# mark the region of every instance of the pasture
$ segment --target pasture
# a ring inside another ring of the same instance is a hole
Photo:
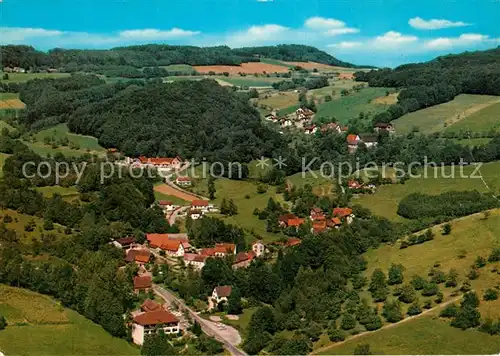
[[[40,240],[43,234],[53,234],[57,238],[64,238],[68,235],[64,235],[64,226],[58,224],[54,224],[54,229],[50,231],[45,231],[43,228],[44,219],[38,217],[22,214],[10,209],[0,209],[0,221],[2,221],[7,214],[12,218],[11,222],[5,224],[7,228],[16,231],[16,232],[22,243],[29,244],[34,240]],[[31,224],[34,229],[31,231],[26,231],[25,227]]]
[[[489,106],[500,102],[500,98],[495,96],[462,94],[455,97],[452,101],[430,107],[407,114],[398,119],[393,121],[395,128],[398,133],[408,133],[416,130],[426,134],[443,131],[449,127],[457,125],[468,117],[481,111]]]
[[[278,110],[284,109],[291,106],[297,105],[298,101],[298,93],[291,91],[286,92],[279,92],[275,94],[267,95],[262,99],[261,98],[258,102],[259,105],[264,105],[267,107],[271,107]]]
[[[235,77],[236,76],[224,77],[216,77],[222,80],[235,86],[244,87],[258,87],[256,88],[265,87],[271,87],[273,83],[283,79],[277,78],[258,77],[252,76],[247,76],[243,77],[239,76]]]
[[[252,74],[255,73],[286,73],[289,71],[288,67],[280,65],[270,64],[265,63],[261,62],[250,62],[233,66],[225,65],[197,66],[193,67],[196,71],[203,74],[207,74],[210,72],[218,73],[222,73],[226,72],[232,75],[237,75],[240,73]]]
[[[446,128],[445,132],[461,132],[461,131],[478,133],[477,132],[487,133],[493,130],[500,133],[500,102],[497,102],[486,107],[454,123]]]
[[[19,99],[19,94],[17,93],[0,93],[0,101],[8,100]]]
[[[460,177],[460,167],[454,167],[455,173],[455,178],[445,178],[452,173],[452,167],[438,168],[436,169],[429,167],[426,175],[425,170],[418,171],[422,177],[409,179],[405,184],[396,184],[379,186],[374,194],[365,194],[353,199],[353,204],[359,204],[371,210],[374,214],[386,217],[395,221],[404,221],[403,218],[397,215],[397,210],[399,201],[411,193],[438,194],[449,191],[454,191],[477,190],[480,192],[488,192],[487,188],[479,178]],[[481,173],[488,186],[496,192],[500,192],[500,163],[497,162],[482,164]],[[463,167],[464,176],[470,176],[476,168],[472,166]]]
[[[367,87],[356,93],[356,92],[349,95],[341,97],[339,99],[324,103],[318,106],[318,110],[316,114],[316,117],[336,118],[340,123],[345,124],[351,119],[356,118],[362,111],[365,115],[370,113],[374,114],[383,111],[387,108],[387,105],[373,104],[372,100],[385,94],[388,89],[386,88],[375,88]],[[335,86],[337,92],[339,92],[337,86]]]
[[[334,344],[330,348],[320,350],[317,354],[330,355],[352,355],[357,344],[369,344],[372,354],[400,355],[409,354],[436,354],[440,355],[455,354],[493,354],[499,352],[500,336],[493,336],[474,330],[463,331],[449,326],[448,322],[426,315],[384,330],[377,331],[348,340],[342,343]]]
[[[170,72],[174,72],[186,74],[191,74],[196,71],[195,70],[191,65],[183,64],[171,64],[173,65],[164,66],[160,66],[160,68],[162,68]]]
[[[99,145],[97,138],[90,136],[80,135],[69,132],[67,125],[63,123],[58,125],[51,128],[46,129],[35,134],[37,141],[43,142],[47,137],[56,141],[63,139],[67,139],[69,142],[73,143],[78,146],[79,146],[80,150],[87,150],[95,152],[100,152],[105,151],[103,147]]]
[[[67,77],[71,75],[68,73],[8,73],[9,79],[7,80],[2,80],[2,82],[7,83],[16,83],[25,82],[34,79],[46,79],[51,78],[55,79]],[[0,72],[0,75],[3,75],[3,72]]]
[[[139,350],[129,344],[125,340],[112,337],[98,325],[85,318],[74,311],[64,308],[56,301],[46,296],[23,289],[0,285],[0,314],[6,317],[9,326],[0,332],[0,350],[8,355],[74,355],[102,354],[117,355],[139,355]]]
[[[450,235],[441,235],[442,224],[432,228],[435,235],[434,240],[429,241],[403,249],[399,249],[399,244],[393,245],[383,245],[376,249],[372,249],[363,255],[368,264],[364,275],[369,277],[375,268],[382,268],[386,273],[391,264],[402,264],[405,268],[404,274],[407,281],[414,275],[419,275],[425,278],[427,273],[434,265],[439,264],[439,269],[446,273],[453,267],[458,273],[458,286],[464,281],[471,265],[473,265],[477,255],[487,258],[494,248],[500,248],[500,209],[490,211],[490,216],[485,219],[484,213],[475,214],[457,219],[450,222],[452,229]],[[500,267],[500,263],[490,263],[481,269],[479,278],[470,282],[473,288],[481,298],[486,289],[500,286],[500,281],[497,272],[492,269]],[[500,318],[500,299],[495,301],[482,301],[479,308],[483,317],[489,316],[494,319]],[[446,297],[454,288],[446,288],[441,288]]]
[[[58,194],[62,196],[64,198],[72,199],[76,197],[77,198],[79,197],[79,193],[76,187],[75,186],[69,187],[64,187],[56,185],[54,186],[38,187],[35,189],[42,193],[45,197],[49,198],[53,196],[54,194]]]
[[[374,99],[373,101],[372,99],[372,103],[375,104],[389,105],[396,104],[398,100],[398,96],[399,94],[398,92],[396,93],[390,93],[389,95],[385,95]]]
[[[491,141],[491,138],[473,138],[469,139],[465,138],[467,139],[452,139],[452,141],[461,145],[470,147],[471,148],[478,146],[483,146],[487,144]]]
[[[303,68],[309,70],[317,69],[318,71],[321,70],[332,70],[335,68],[340,68],[338,67],[334,67],[330,65],[314,62],[308,61],[310,62],[283,62],[286,64],[290,66],[298,66]]]

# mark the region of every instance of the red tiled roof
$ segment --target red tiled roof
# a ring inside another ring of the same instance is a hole
[[[144,156],[140,156],[139,158],[140,162],[144,164],[149,163],[153,165],[169,165],[173,163],[176,159],[177,158],[148,158]]]
[[[201,262],[205,262],[207,257],[201,254],[187,253],[185,254],[184,255],[184,260],[186,261]]]
[[[134,243],[136,241],[135,237],[126,237],[122,238],[115,240],[122,245],[128,245]]]
[[[200,254],[206,257],[214,256],[215,254],[215,249],[213,248],[203,248],[200,252]]]
[[[180,176],[175,179],[178,181],[191,181],[191,178],[186,176]]]
[[[290,219],[287,221],[287,225],[290,227],[298,227],[304,223],[304,219],[300,218],[296,218],[294,219]]]
[[[388,123],[378,122],[380,123],[376,123],[374,126],[378,128],[388,128],[392,127],[392,125]]]
[[[215,289],[218,297],[229,297],[232,291],[232,286],[216,286]]]
[[[356,145],[358,142],[358,136],[354,134],[349,134],[347,137],[347,143],[351,145]]]
[[[169,201],[162,200],[158,201],[158,203],[160,206],[164,206],[173,205],[173,202]]]
[[[140,325],[150,325],[169,324],[178,323],[179,321],[174,315],[169,312],[165,310],[156,310],[158,311],[153,311],[140,314],[134,317],[134,322]]]
[[[256,256],[254,252],[252,251],[248,251],[250,252],[241,252],[236,255],[234,262],[235,264],[240,263],[245,261],[249,261],[253,260]]]
[[[135,262],[146,263],[150,260],[150,252],[146,250],[142,249],[133,249],[128,251],[125,260],[128,262],[137,261]]]
[[[315,233],[319,233],[324,231],[325,229],[326,231],[327,224],[325,220],[321,221],[315,221],[313,224],[313,230]]]
[[[161,309],[162,307],[160,304],[150,299],[147,299],[142,303],[141,308],[142,310],[146,312],[149,312]]]
[[[286,214],[279,216],[278,221],[281,222],[288,223],[286,222],[290,219],[294,219],[298,217],[297,216],[291,213],[287,213],[289,214]]]
[[[191,204],[191,206],[208,206],[209,202],[205,200],[193,200]]]
[[[289,238],[286,243],[286,245],[292,247],[290,246],[295,246],[301,244],[302,241],[300,239],[296,238]]]
[[[179,249],[182,243],[180,240],[172,240],[170,239],[165,241],[160,245],[160,249],[168,251],[177,252]]]
[[[219,253],[228,253],[233,254],[235,250],[235,244],[229,243],[216,243],[214,250]]]
[[[152,285],[152,277],[150,276],[137,276],[133,278],[134,289],[141,289],[150,288]]]
[[[334,208],[333,211],[333,215],[340,218],[346,217],[352,214],[352,209],[348,208]]]

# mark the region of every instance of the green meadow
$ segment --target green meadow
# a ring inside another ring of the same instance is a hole
[[[7,83],[11,82],[14,83],[25,82],[32,79],[41,79],[52,78],[54,79],[68,77],[71,75],[68,73],[8,73],[9,79],[7,80],[3,80],[1,81]],[[3,77],[3,72],[0,72],[0,73]]]
[[[464,94],[456,96],[452,101],[430,107],[407,114],[398,119],[393,121],[395,128],[398,133],[408,133],[414,130],[424,133],[440,132],[444,130],[460,124],[460,121],[465,120],[470,116],[476,115],[482,110],[492,104],[500,100],[498,97],[486,95],[475,95]]]
[[[366,114],[370,113],[374,114],[385,110],[389,105],[378,104],[372,103],[372,100],[384,95],[388,89],[386,88],[373,88],[369,87],[363,89],[359,92],[355,92],[351,94],[319,105],[316,117],[321,117],[336,118],[339,122],[344,124],[348,122],[348,120],[355,118],[362,112]],[[340,93],[337,86],[335,90]]]
[[[109,355],[139,355],[139,350],[122,339],[114,338],[98,325],[71,310],[63,308],[59,303],[46,296],[23,289],[0,285],[0,314],[6,317],[8,326],[0,332],[0,351],[8,355],[88,355],[92,354]]]
[[[486,107],[470,115],[446,128],[445,132],[459,132],[464,131],[469,132],[489,132],[492,130],[500,132],[500,102]]]
[[[423,176],[419,178],[411,178],[404,184],[392,184],[379,186],[374,194],[365,194],[353,199],[353,204],[360,204],[365,207],[370,209],[374,214],[386,217],[392,220],[399,221],[405,220],[398,216],[397,212],[399,201],[411,193],[438,194],[449,191],[454,191],[476,190],[487,193],[488,189],[484,184],[482,180],[478,178],[460,178],[460,171],[461,167],[455,166],[456,178],[446,178],[440,173],[443,172],[445,176],[451,175],[451,167],[439,168],[428,168],[426,175],[424,170],[418,172]],[[489,163],[483,164],[480,170],[481,174],[489,187],[498,193],[500,190],[500,162]],[[464,176],[470,176],[476,168],[472,166],[467,166],[463,168]]]

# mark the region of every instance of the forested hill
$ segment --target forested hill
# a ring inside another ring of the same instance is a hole
[[[83,66],[130,66],[138,68],[153,66],[165,66],[173,64],[206,65],[238,65],[244,62],[259,62],[261,56],[273,59],[291,61],[309,61],[345,67],[355,67],[351,64],[341,61],[324,52],[313,47],[301,45],[283,45],[263,47],[252,47],[237,49],[232,49],[226,46],[210,47],[177,46],[154,44],[115,48],[103,50],[69,50],[57,48],[46,52],[36,51],[32,46],[21,46],[9,45],[0,47],[2,66],[30,68],[48,67],[55,68],[63,68],[67,71],[71,70],[81,70]]]
[[[431,61],[423,63],[402,65],[394,69],[373,70],[369,72],[355,72],[356,80],[366,82],[373,87],[396,87],[402,89],[398,97],[398,103],[390,106],[387,111],[375,115],[373,122],[389,122],[411,112],[453,100],[458,94],[471,94],[500,95],[500,47],[485,51],[467,52],[456,55],[450,55],[439,57]]]
[[[413,64],[406,64],[393,69],[385,69],[376,71],[364,72],[357,72],[356,77],[358,81],[368,81],[370,86],[385,87],[394,87],[429,86],[443,84],[452,85],[461,93],[473,93],[485,94],[500,95],[500,47],[496,47],[498,48],[484,51],[466,52],[461,54],[442,56],[428,62]]]
[[[93,75],[75,75],[69,78],[31,81],[22,87],[21,98],[27,105],[27,113],[21,120],[31,128],[66,122],[72,132],[95,136],[104,147],[116,147],[127,155],[135,156],[144,155],[152,157],[179,155],[183,157],[213,160],[222,160],[247,162],[257,157],[270,156],[284,145],[282,137],[274,133],[262,123],[258,112],[248,104],[248,98],[244,99],[230,89],[222,87],[212,80],[194,81],[183,81],[169,84],[136,82],[132,83],[106,84]]]

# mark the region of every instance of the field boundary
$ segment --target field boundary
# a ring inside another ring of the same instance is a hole
[[[495,104],[500,103],[500,98],[498,98],[485,103],[472,105],[460,113],[456,115],[451,116],[443,122],[447,129],[448,128],[459,122],[480,111],[486,108]],[[433,131],[437,127],[433,126]],[[437,130],[441,129],[440,126]]]

